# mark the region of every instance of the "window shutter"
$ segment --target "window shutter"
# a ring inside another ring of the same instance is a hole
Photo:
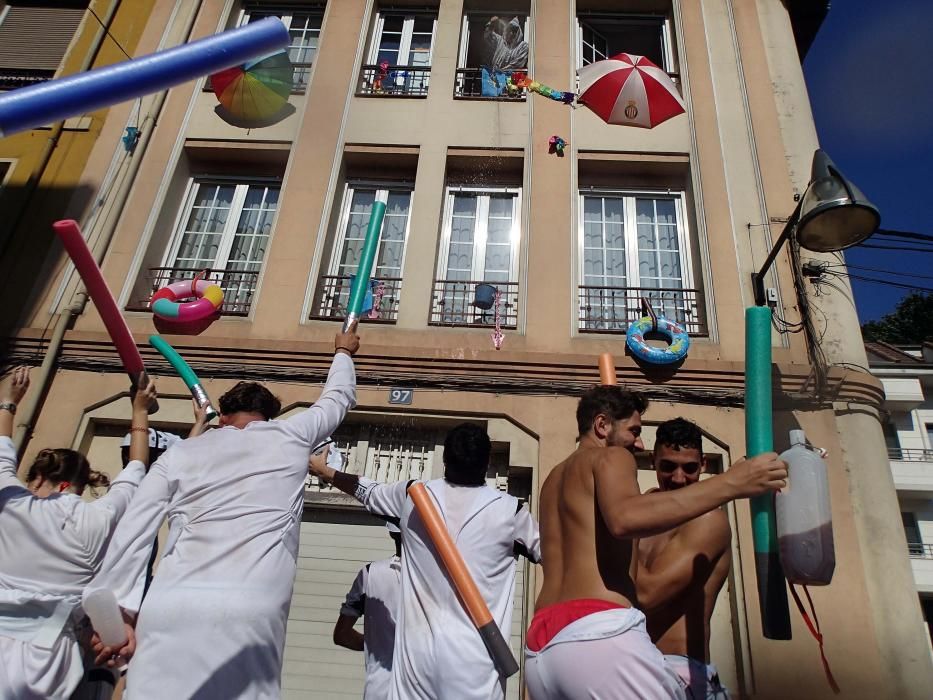
[[[84,8],[55,6],[51,3],[10,5],[0,27],[0,70],[19,69],[38,71],[56,71],[85,13]]]

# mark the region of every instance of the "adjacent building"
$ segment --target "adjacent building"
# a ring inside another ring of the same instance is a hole
[[[243,122],[220,108],[207,78],[93,115],[96,142],[74,159],[82,191],[41,216],[78,218],[159,388],[161,408],[153,424],[182,433],[190,420],[190,395],[145,339],[158,329],[189,360],[214,398],[242,378],[267,381],[291,413],[314,402],[324,378],[374,199],[386,195],[388,206],[358,362],[359,406],[335,437],[352,470],[387,481],[440,475],[444,432],[464,419],[482,423],[495,441],[489,481],[537,506],[537,493],[550,468],[575,448],[575,398],[597,380],[597,354],[614,352],[620,381],[649,395],[647,442],[660,421],[682,415],[704,427],[711,464],[721,471],[744,455],[744,308],[754,303],[749,275],[762,261],[809,180],[810,160],[817,143],[800,64],[828,4],[765,0],[332,0],[324,2],[161,1],[140,15],[136,56],[275,14],[288,26],[294,86],[287,105],[260,124]],[[847,287],[808,300],[817,333],[795,332],[803,307],[790,256],[782,252],[767,284],[774,300],[775,435],[778,449],[787,447],[787,430],[801,426],[814,444],[828,448],[838,564],[832,586],[812,590],[833,669],[847,697],[926,697],[933,673],[920,616],[882,440],[882,383],[869,373]],[[42,446],[64,443],[85,450],[98,468],[118,469],[118,445],[128,423],[127,381],[98,314],[80,293],[79,280],[45,229],[19,227],[12,235],[21,245],[3,261],[7,362],[50,360],[48,377],[35,375],[41,406],[19,415],[26,461]],[[340,495],[309,479],[283,677],[285,697],[360,697],[362,660],[330,642],[341,600],[361,564],[392,552],[385,530]],[[735,564],[713,619],[713,658],[736,697],[830,697],[815,643],[794,611],[792,641],[768,641],[761,634],[748,504],[729,504]],[[576,69],[620,51],[645,55],[670,74],[687,104],[687,112],[651,130],[607,125],[590,111],[506,87],[506,77],[517,69],[558,90],[574,90]],[[160,286],[204,272],[226,291],[221,318],[194,335],[154,323],[147,301]],[[685,362],[664,368],[636,363],[625,351],[625,327],[640,315],[641,299],[687,327],[692,343]],[[517,652],[531,615],[541,572],[520,562],[512,637]],[[496,54],[495,18],[500,18],[507,47]],[[568,142],[562,157],[547,150],[552,135]],[[521,696],[520,676],[509,683],[509,698]],[[651,471],[641,471],[642,485],[653,485]]]

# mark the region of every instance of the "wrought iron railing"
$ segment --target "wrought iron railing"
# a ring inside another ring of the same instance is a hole
[[[47,70],[34,70],[10,68],[0,68],[0,90],[11,90],[51,80],[54,76],[55,71]]]
[[[357,95],[368,95],[392,97],[427,97],[431,66],[391,65],[363,65],[361,69]]]
[[[245,271],[233,269],[214,269],[175,267],[148,268],[146,276],[147,285],[144,296],[130,300],[126,310],[135,311],[149,311],[149,301],[153,293],[172,282],[192,279],[200,273],[205,272],[203,279],[217,283],[225,293],[221,311],[221,315],[244,316],[249,314],[253,297],[258,285],[259,271]]]
[[[657,313],[682,325],[689,334],[695,336],[708,336],[702,290],[693,289],[640,288],[582,285],[578,289],[579,309],[578,329],[582,332],[605,333],[625,333],[629,324],[642,316],[641,299],[646,298]]]
[[[895,461],[920,462],[929,462],[933,463],[933,449],[910,448],[888,447],[888,453],[889,459]]]
[[[484,95],[483,84],[484,80],[483,76],[484,68],[457,68],[454,90],[454,96],[460,98],[496,100],[521,101],[525,100],[525,91],[521,89],[508,90],[501,74],[497,75],[486,71],[487,88]]]
[[[451,280],[435,280],[433,298],[429,325],[492,327],[496,322],[496,309],[494,305],[487,309],[476,305],[476,285],[488,284],[496,288],[500,293],[499,310],[500,327],[514,329],[517,325],[519,284],[514,282],[457,281]]]
[[[321,320],[342,320],[346,316],[350,290],[352,285],[352,275],[323,275],[320,280],[312,312],[310,318]],[[361,322],[392,323],[397,322],[402,278],[394,278],[382,277],[371,281],[373,309],[362,314]]]
[[[908,542],[908,548],[909,556],[912,558],[929,559],[933,559],[933,545],[929,544],[915,543]]]

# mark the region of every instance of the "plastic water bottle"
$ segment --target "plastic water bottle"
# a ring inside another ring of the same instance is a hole
[[[97,632],[103,644],[115,649],[121,648],[127,640],[124,623],[115,595],[110,589],[98,588],[85,592],[83,599],[83,608],[91,621],[93,629]]]
[[[806,438],[803,430],[791,430],[790,435],[791,447],[779,456],[788,464],[788,487],[776,495],[776,514],[780,559],[787,580],[792,583],[807,585],[826,585],[831,582],[835,566],[829,486],[825,462],[816,452],[806,446]]]

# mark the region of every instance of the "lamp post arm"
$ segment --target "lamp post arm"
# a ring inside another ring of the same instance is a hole
[[[754,299],[756,306],[766,306],[767,302],[765,294],[764,277],[774,262],[783,245],[790,237],[799,222],[799,215],[803,198],[801,198],[786,224],[779,237],[773,246],[759,271],[752,273],[752,282],[754,295]]]

